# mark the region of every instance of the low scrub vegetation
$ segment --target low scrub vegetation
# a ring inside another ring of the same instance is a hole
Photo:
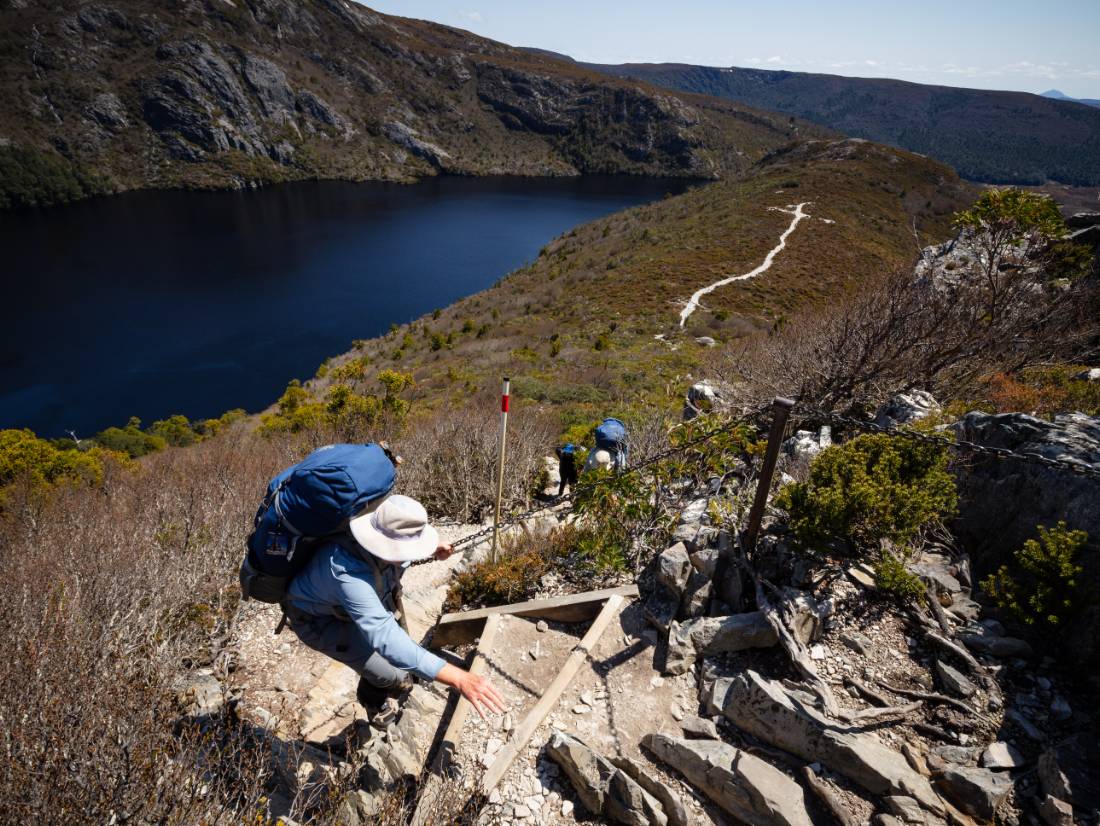
[[[873,566],[876,587],[884,594],[903,604],[922,601],[926,595],[926,589],[921,579],[907,568],[905,563],[908,555],[904,550],[893,547],[888,543],[884,543]]]
[[[1077,560],[1088,539],[1088,533],[1078,530],[1069,530],[1063,521],[1052,527],[1038,526],[1039,538],[1027,540],[1014,554],[1012,563],[1001,567],[982,582],[983,589],[999,607],[1015,620],[1025,625],[1053,630],[1062,627],[1083,607],[1080,589],[1080,577],[1084,570]]]
[[[89,174],[55,153],[10,146],[0,146],[0,209],[42,206],[65,203],[108,191],[109,187],[106,181],[99,176]]]
[[[813,460],[806,482],[789,484],[781,492],[775,503],[789,513],[791,529],[799,541],[808,547],[830,542],[849,554],[864,555],[875,553],[885,539],[897,544],[912,542],[926,528],[950,516],[956,508],[955,481],[948,471],[947,447],[881,434],[860,435],[844,444],[829,447]]]
[[[1052,365],[1088,361],[1100,348],[1100,281],[1087,274],[1091,251],[1060,245],[1066,227],[1050,199],[1016,190],[984,195],[972,210],[957,213],[955,221],[974,256],[948,260],[949,277],[938,273],[934,258],[919,279],[908,266],[874,281],[860,297],[819,312],[804,313],[774,325],[770,333],[748,341],[727,371],[748,404],[780,394],[806,400],[826,409],[858,412],[872,409],[892,395],[917,388],[931,391],[939,400],[975,399],[992,376],[1025,377]],[[1075,393],[1088,392],[1066,389],[1063,402],[1073,405]]]
[[[452,611],[459,610],[466,606],[475,607],[499,605],[526,600],[536,595],[542,588],[542,578],[552,571],[557,572],[569,570],[568,560],[576,558],[578,551],[578,530],[572,526],[562,526],[543,532],[525,529],[518,532],[507,532],[503,536],[496,560],[486,559],[473,565],[454,577],[445,608]]]

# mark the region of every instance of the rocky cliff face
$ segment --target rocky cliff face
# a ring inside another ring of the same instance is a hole
[[[797,134],[788,118],[753,112],[733,104],[659,91],[638,82],[608,78],[553,58],[526,53],[448,27],[380,15],[354,3],[325,0],[60,0],[5,0],[0,39],[5,58],[0,73],[0,152],[29,151],[55,166],[96,174],[105,189],[157,186],[229,186],[312,177],[405,180],[436,173],[555,175],[601,172],[714,177],[741,169]]]

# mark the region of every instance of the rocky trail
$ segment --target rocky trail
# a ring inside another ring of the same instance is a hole
[[[949,547],[929,544],[907,564],[927,587],[927,603],[904,605],[882,598],[869,565],[841,560],[812,568],[767,521],[752,562],[758,573],[718,574],[720,558],[736,546],[730,527],[714,523],[711,502],[738,496],[741,482],[734,477],[686,493],[670,545],[640,578],[640,594],[617,610],[548,714],[492,789],[481,785],[588,630],[588,622],[568,624],[504,614],[485,653],[486,671],[509,703],[505,714],[466,717],[448,777],[430,799],[405,801],[428,815],[419,824],[462,822],[515,826],[601,822],[632,824],[827,824],[889,826],[992,823],[1061,826],[1100,823],[1099,755],[1088,700],[1054,662],[986,616],[973,597],[970,559]],[[382,725],[369,723],[355,700],[355,674],[306,649],[289,633],[274,637],[278,608],[245,604],[226,674],[199,673],[180,692],[195,714],[209,713],[228,699],[241,718],[267,733],[276,777],[268,805],[271,818],[285,817],[358,765],[363,766],[340,811],[346,826],[393,821],[391,789],[423,783],[453,702],[437,687],[417,685]],[[455,569],[469,563],[457,557],[409,569],[404,595],[413,637],[430,639]],[[1092,464],[1100,453],[1089,426],[1073,418],[1050,424],[1044,442]],[[802,430],[786,441],[780,471],[795,472],[829,440]],[[899,422],[929,414],[935,399],[897,397],[882,410]],[[761,571],[777,588],[764,603],[750,581]],[[443,534],[453,542],[482,526],[451,526]],[[1028,417],[985,422],[1006,434]],[[539,517],[544,526],[574,517],[561,510]],[[472,650],[466,641],[445,654],[456,662]],[[798,669],[792,651],[805,655]]]
[[[679,326],[683,328],[691,315],[697,309],[702,298],[717,289],[739,281],[749,280],[758,276],[770,269],[776,257],[786,246],[787,240],[802,220],[811,216],[804,212],[804,207],[808,206],[811,202],[804,202],[783,208],[770,206],[769,211],[783,212],[792,216],[790,224],[780,237],[778,244],[768,253],[764,260],[759,266],[747,273],[728,277],[720,280],[696,291],[687,302],[680,314]]]

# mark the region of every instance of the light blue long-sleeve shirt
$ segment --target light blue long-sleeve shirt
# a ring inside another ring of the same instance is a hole
[[[356,641],[377,652],[393,665],[432,681],[444,665],[444,661],[414,642],[400,626],[394,616],[383,604],[373,584],[374,570],[371,564],[336,543],[319,548],[305,569],[293,578],[288,591],[288,599],[294,607],[309,614],[332,617],[350,621],[360,639]],[[384,561],[380,566],[389,580],[387,587],[396,583],[397,571]]]

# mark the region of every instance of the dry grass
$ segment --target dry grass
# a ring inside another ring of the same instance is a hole
[[[6,629],[6,656],[0,664],[0,744],[6,769],[0,775],[0,815],[13,822],[246,822],[259,817],[276,780],[278,756],[287,750],[234,717],[231,711],[193,725],[182,719],[172,685],[178,674],[203,666],[221,674],[229,663],[220,654],[233,631],[239,597],[236,574],[253,514],[268,478],[331,436],[327,433],[261,438],[241,426],[193,447],[165,451],[142,459],[131,472],[111,467],[101,486],[34,487],[28,482],[11,486],[0,516],[0,561],[6,573],[7,598],[0,602],[0,627]],[[472,515],[487,502],[494,429],[468,415],[439,421],[406,438],[401,448],[411,458],[399,480],[400,489],[426,499],[435,515]],[[535,464],[547,440],[534,419],[521,419],[514,457],[527,468]],[[321,823],[335,813],[345,782],[329,783],[295,811]],[[518,479],[508,493],[526,502],[525,482]],[[455,462],[469,461],[457,475]]]
[[[800,399],[828,410],[870,411],[892,395],[916,388],[930,391],[941,400],[973,400],[1001,394],[1017,403],[1025,400],[1021,384],[987,379],[992,374],[1034,374],[1034,368],[1085,358],[1097,351],[1100,329],[1094,309],[1100,299],[1100,285],[1093,279],[1081,280],[1063,290],[1050,290],[1037,295],[1028,281],[1007,279],[997,292],[981,287],[942,294],[914,280],[909,271],[899,271],[883,278],[857,300],[821,312],[802,314],[768,335],[755,338],[726,356],[723,372],[743,404],[754,405],[777,395]],[[1063,396],[1067,400],[1074,397],[1067,388]]]

